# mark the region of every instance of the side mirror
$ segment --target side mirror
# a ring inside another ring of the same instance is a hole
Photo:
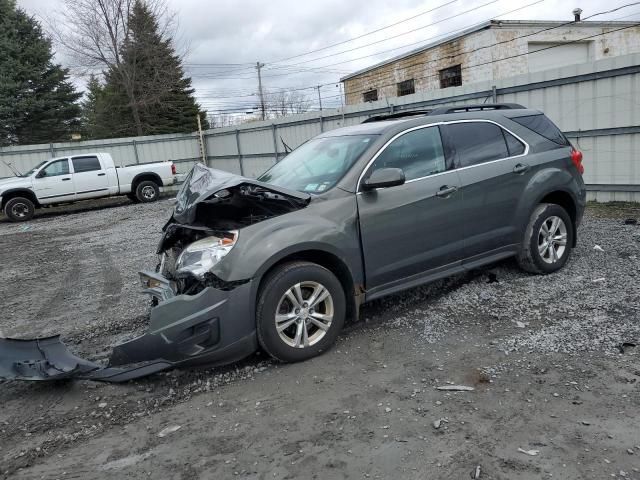
[[[363,183],[362,186],[364,190],[372,190],[378,188],[386,188],[401,185],[405,183],[405,176],[403,170],[398,168],[383,168],[375,170]]]
[[[40,170],[36,176],[36,178],[42,178],[46,176],[47,176],[47,174],[45,170],[43,169],[41,170]]]

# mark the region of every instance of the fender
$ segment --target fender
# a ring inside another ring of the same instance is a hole
[[[134,185],[137,187],[137,184],[141,181],[145,181],[141,178],[143,177],[150,177],[154,179],[152,180],[160,186],[164,185],[161,178],[157,173],[153,172],[143,172],[138,174],[133,178],[131,182],[132,188],[132,192],[135,190]]]
[[[275,264],[288,256],[298,253],[313,250],[328,253],[340,259],[347,267],[355,283],[363,283],[364,276],[362,267],[357,220],[357,207],[354,194],[345,194],[333,198],[311,202],[306,208],[248,226],[240,230],[238,243],[224,259],[211,272],[227,281],[254,279],[259,281],[266,272]]]
[[[585,200],[581,194],[581,188],[573,175],[565,169],[561,169],[556,167],[542,169],[532,177],[524,190],[517,207],[517,212],[518,218],[521,218],[520,231],[524,231],[531,215],[536,206],[541,203],[542,199],[548,195],[555,192],[562,192],[569,195],[574,205],[577,212],[584,208]],[[578,226],[574,224],[574,229]]]
[[[34,205],[40,209],[41,205],[34,191],[30,188],[24,187],[16,188],[5,190],[0,195],[2,198],[2,208],[8,199],[9,196],[13,197],[15,193],[22,194],[25,198],[29,198],[30,200],[34,201]]]

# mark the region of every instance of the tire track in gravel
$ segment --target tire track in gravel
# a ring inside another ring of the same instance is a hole
[[[101,272],[103,284],[103,290],[98,309],[101,312],[107,311],[115,306],[119,303],[121,294],[123,287],[123,282],[121,274],[112,257],[105,247],[101,247],[96,250]]]
[[[77,255],[74,259],[70,271],[66,274],[53,293],[49,294],[44,300],[41,307],[36,314],[36,320],[43,320],[48,317],[50,318],[59,313],[65,313],[58,311],[66,305],[66,295],[69,291],[73,291],[79,275],[80,273],[80,265],[83,259],[82,255],[79,251]]]

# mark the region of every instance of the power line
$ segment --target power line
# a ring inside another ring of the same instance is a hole
[[[323,47],[300,54],[273,61],[269,63],[278,63],[296,58],[297,58],[321,51],[351,42],[356,40],[373,34],[419,17],[454,3],[459,0],[453,0],[428,10],[396,22],[349,39]]]
[[[496,3],[501,0],[490,0],[490,1],[455,15],[449,16],[432,23],[410,30],[373,42],[360,46],[328,55],[291,64],[286,64],[290,66],[295,66],[315,61],[340,55],[381,43],[424,29],[466,14],[487,6]]]

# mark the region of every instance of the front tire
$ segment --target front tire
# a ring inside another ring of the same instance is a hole
[[[293,362],[302,361],[318,355],[330,347],[336,340],[344,324],[346,311],[345,293],[339,280],[326,268],[310,262],[291,262],[276,268],[265,280],[258,297],[256,313],[258,339],[261,346],[269,355],[283,362]]]
[[[552,273],[561,269],[569,259],[574,241],[575,234],[572,221],[565,209],[558,205],[545,203],[537,206],[531,215],[517,259],[520,267],[529,273],[544,274]]]
[[[136,197],[140,202],[145,203],[153,202],[158,200],[160,193],[159,186],[155,182],[151,181],[143,181],[137,186],[136,191]]]
[[[35,210],[35,206],[32,201],[27,198],[21,197],[15,197],[10,199],[5,203],[4,212],[9,219],[14,222],[22,222],[27,221],[33,218]]]

